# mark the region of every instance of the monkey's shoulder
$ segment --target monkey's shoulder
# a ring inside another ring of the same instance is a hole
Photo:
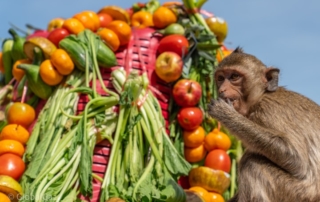
[[[249,116],[256,120],[267,121],[273,122],[277,120],[280,121],[288,120],[296,118],[301,119],[299,118],[310,119],[316,119],[320,120],[320,106],[316,103],[308,98],[298,93],[288,90],[283,87],[279,87],[276,91],[272,92],[265,93],[262,97],[260,101],[253,106],[250,110]]]

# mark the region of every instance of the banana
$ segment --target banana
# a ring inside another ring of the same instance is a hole
[[[11,80],[13,78],[12,71],[13,64],[13,60],[11,54],[12,56],[12,48],[14,43],[13,39],[5,39],[2,45],[2,53],[3,53],[2,57],[4,69],[4,74],[5,84],[8,84]]]

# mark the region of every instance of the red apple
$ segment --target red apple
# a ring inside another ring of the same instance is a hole
[[[27,40],[33,37],[38,37],[38,36],[47,38],[47,37],[49,33],[47,30],[35,30],[34,32],[26,37]]]
[[[180,78],[181,74],[182,74],[183,64],[182,58],[177,53],[168,51],[162,53],[157,57],[155,67],[155,71],[158,77],[164,81],[168,83],[175,81]]]
[[[181,79],[174,85],[173,90],[173,97],[175,101],[177,104],[178,105],[182,107],[191,107],[197,105],[200,100],[202,93],[202,89],[200,84],[196,81],[188,79]]]
[[[57,28],[53,30],[49,33],[48,37],[48,41],[49,40],[57,46],[55,47],[59,47],[59,42],[64,38],[70,34],[68,30],[64,28]]]

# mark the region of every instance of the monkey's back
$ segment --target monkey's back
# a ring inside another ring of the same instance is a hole
[[[288,143],[293,145],[298,150],[300,155],[304,157],[301,162],[296,162],[307,166],[307,173],[303,180],[290,180],[286,182],[284,192],[291,192],[285,189],[292,189],[292,196],[287,196],[288,201],[297,196],[293,196],[296,194],[300,196],[313,196],[316,201],[320,201],[320,131],[320,106],[311,100],[304,96],[281,87],[276,90],[275,92],[265,93],[261,100],[251,109],[248,118],[257,124],[265,128],[280,132],[287,139]],[[250,151],[251,155],[255,155],[255,151]],[[279,182],[280,185],[284,182]],[[270,166],[274,166],[271,163]]]

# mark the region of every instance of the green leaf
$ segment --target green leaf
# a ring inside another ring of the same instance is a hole
[[[214,56],[205,51],[199,50],[198,51],[199,56],[200,56],[210,61],[214,62],[215,60]]]
[[[164,152],[164,161],[166,166],[170,173],[177,176],[184,175],[188,175],[189,172],[191,168],[191,165],[185,160],[183,156],[180,155],[178,151],[177,151],[169,138],[166,134],[163,134]]]
[[[197,43],[197,49],[199,50],[206,51],[204,50],[211,51],[212,51],[220,48],[221,46],[220,44],[204,43],[206,41],[202,41],[202,43]]]

